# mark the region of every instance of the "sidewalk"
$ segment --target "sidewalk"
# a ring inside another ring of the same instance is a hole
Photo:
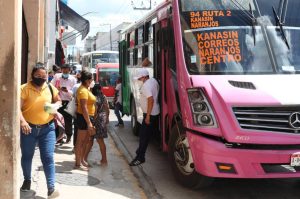
[[[92,164],[92,168],[87,172],[85,171],[73,170],[75,156],[72,152],[73,146],[71,143],[56,147],[55,155],[56,169],[56,178],[57,186],[60,192],[60,199],[80,199],[84,198],[95,199],[145,199],[147,198],[144,191],[140,186],[138,181],[131,170],[123,156],[116,147],[110,135],[109,138],[105,140],[107,148],[108,166],[104,167],[99,165],[101,156],[97,142],[94,142],[94,145],[88,159],[90,164]],[[47,191],[46,182],[40,158],[39,150],[37,147],[34,157],[32,171],[32,191],[26,193],[22,192],[20,194],[22,199],[43,199],[47,198]],[[21,174],[20,182],[23,183],[23,178]],[[113,125],[114,121],[111,122]]]

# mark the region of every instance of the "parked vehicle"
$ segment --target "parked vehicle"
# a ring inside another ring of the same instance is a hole
[[[97,63],[119,63],[119,59],[118,52],[116,51],[108,51],[102,50],[104,51],[94,51],[82,54],[82,65],[85,69],[86,68],[91,71],[89,72],[95,73]]]
[[[96,82],[98,82],[101,86],[102,91],[107,98],[111,108],[112,106],[113,108],[113,98],[114,100],[116,82],[119,76],[119,63],[98,63],[96,67],[96,77],[95,75]]]

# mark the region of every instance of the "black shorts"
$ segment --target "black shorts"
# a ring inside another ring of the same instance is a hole
[[[77,119],[77,125],[79,130],[88,130],[88,127],[83,115],[79,113],[76,113]],[[92,117],[94,116],[89,116],[92,123],[93,123],[94,118]]]

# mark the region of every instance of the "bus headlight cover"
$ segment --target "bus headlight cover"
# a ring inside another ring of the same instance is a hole
[[[194,123],[197,125],[209,127],[216,127],[215,117],[211,107],[206,97],[201,89],[189,89],[188,92],[189,99],[193,116],[194,120]]]
[[[194,103],[193,106],[193,110],[196,112],[202,112],[207,110],[207,107],[205,103],[201,102],[202,103]]]

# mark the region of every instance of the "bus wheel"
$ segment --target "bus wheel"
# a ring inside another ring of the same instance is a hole
[[[185,132],[179,132],[181,131],[176,124],[172,129],[170,138],[169,143],[169,157],[174,175],[175,177],[183,186],[191,188],[203,188],[209,186],[213,182],[213,178],[206,177],[196,172],[194,168],[194,164],[191,152]]]
[[[139,124],[137,120],[137,116],[136,107],[135,101],[133,98],[131,101],[131,125],[132,131],[135,136],[138,136],[139,132]]]

